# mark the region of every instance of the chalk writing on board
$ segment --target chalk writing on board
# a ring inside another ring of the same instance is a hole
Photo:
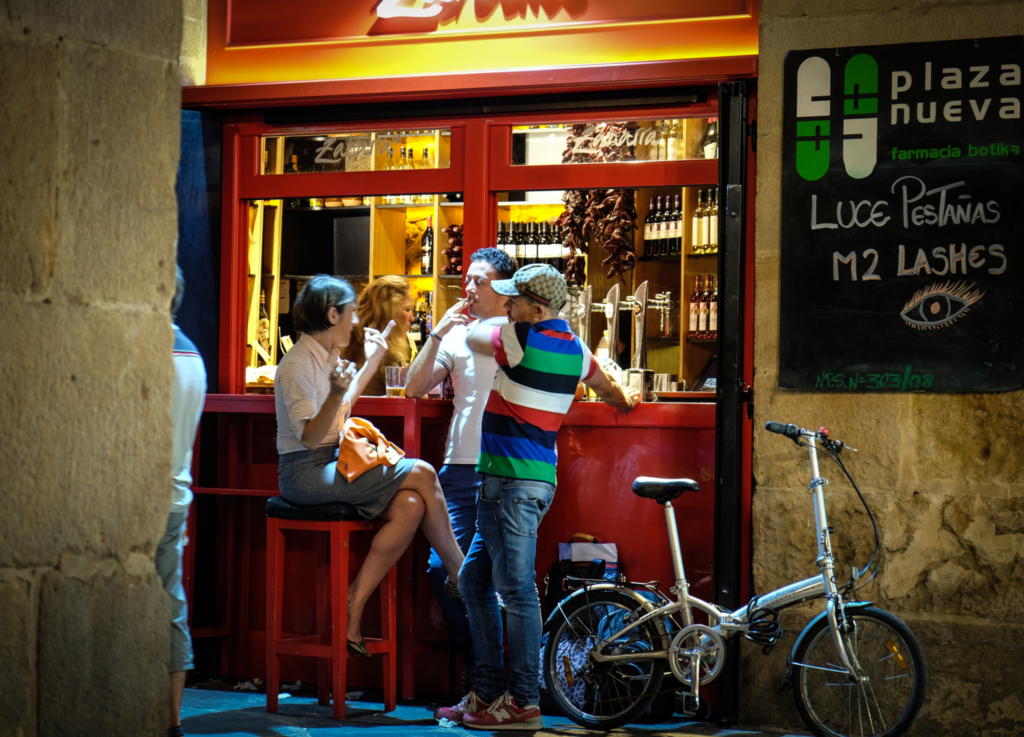
[[[859,391],[917,391],[931,389],[935,383],[935,378],[932,374],[912,373],[912,366],[907,366],[903,372],[861,374],[857,372],[849,374],[839,372],[819,374],[816,378],[815,389]]]

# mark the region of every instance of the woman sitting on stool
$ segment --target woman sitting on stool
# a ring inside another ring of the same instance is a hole
[[[354,364],[340,359],[340,350],[348,345],[356,322],[354,312],[355,292],[344,279],[319,274],[305,285],[292,307],[295,328],[303,335],[281,361],[276,371],[275,392],[279,462],[279,486],[283,499],[300,507],[340,501],[350,504],[366,519],[380,518],[386,522],[374,537],[366,560],[349,589],[347,647],[360,656],[369,657],[361,633],[361,617],[367,600],[412,541],[417,528],[422,528],[430,544],[438,551],[454,588],[464,558],[452,530],[444,497],[433,466],[421,460],[402,458],[395,466],[375,466],[351,482],[335,470],[344,422],[386,353],[393,321],[382,332],[365,327],[365,364],[357,371]]]

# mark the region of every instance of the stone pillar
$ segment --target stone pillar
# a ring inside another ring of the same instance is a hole
[[[181,73],[182,86],[206,85],[207,53],[207,26],[208,4],[207,0],[184,0],[184,16],[182,40],[179,62]]]
[[[762,0],[759,62],[756,244],[754,493],[753,500],[753,573],[756,590],[763,592],[814,573],[813,513],[809,503],[806,456],[787,441],[759,429],[768,420],[827,427],[861,451],[846,460],[873,508],[882,532],[883,566],[880,576],[862,595],[903,618],[920,638],[932,673],[928,699],[912,735],[1019,734],[1024,728],[1024,700],[1020,695],[1020,663],[1024,654],[1024,517],[1023,394],[868,396],[799,393],[777,389],[778,358],[783,64],[787,50],[888,44],[1024,34],[1024,3],[956,0],[897,3],[874,0]],[[750,644],[743,645],[742,723],[790,729],[802,727],[790,694],[777,695],[794,637],[813,612],[808,609],[783,614],[787,636],[768,659]],[[830,463],[821,470],[833,482],[829,489],[830,521],[836,528],[845,582],[850,563],[865,564],[873,545],[871,529],[852,489]]]
[[[0,361],[0,484],[4,508],[0,521],[0,735],[161,735],[167,728],[169,605],[153,566],[155,546],[165,527],[170,503],[172,339],[169,306],[174,289],[176,214],[174,187],[179,148],[180,86],[177,60],[181,38],[181,0],[10,0],[0,17],[0,296],[5,331]]]

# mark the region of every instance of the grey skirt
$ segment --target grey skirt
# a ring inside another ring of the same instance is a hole
[[[279,459],[279,487],[283,498],[290,503],[303,506],[342,501],[354,506],[361,516],[367,519],[377,518],[400,488],[417,461],[403,457],[395,466],[378,466],[365,472],[352,482],[348,482],[345,477],[337,472],[336,466],[339,450],[338,446],[323,446],[312,450],[305,450],[282,455]]]

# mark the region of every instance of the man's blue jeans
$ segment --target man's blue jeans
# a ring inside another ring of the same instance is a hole
[[[471,464],[445,464],[437,474],[445,497],[449,515],[458,545],[465,555],[468,551],[476,530],[477,496],[482,477],[475,470],[475,466]],[[464,690],[475,684],[475,660],[473,644],[464,604],[451,598],[443,588],[448,575],[436,551],[431,549],[427,572],[451,638],[463,660],[463,682]]]
[[[465,598],[477,661],[476,674],[477,691],[480,698],[489,703],[505,692],[501,617],[495,591],[501,594],[505,604],[509,649],[509,677],[507,690],[520,706],[539,704],[538,678],[542,624],[539,597],[535,582],[535,559],[537,531],[554,498],[556,488],[550,483],[489,476],[484,475],[480,489],[477,511],[477,530],[460,573],[459,587]]]

